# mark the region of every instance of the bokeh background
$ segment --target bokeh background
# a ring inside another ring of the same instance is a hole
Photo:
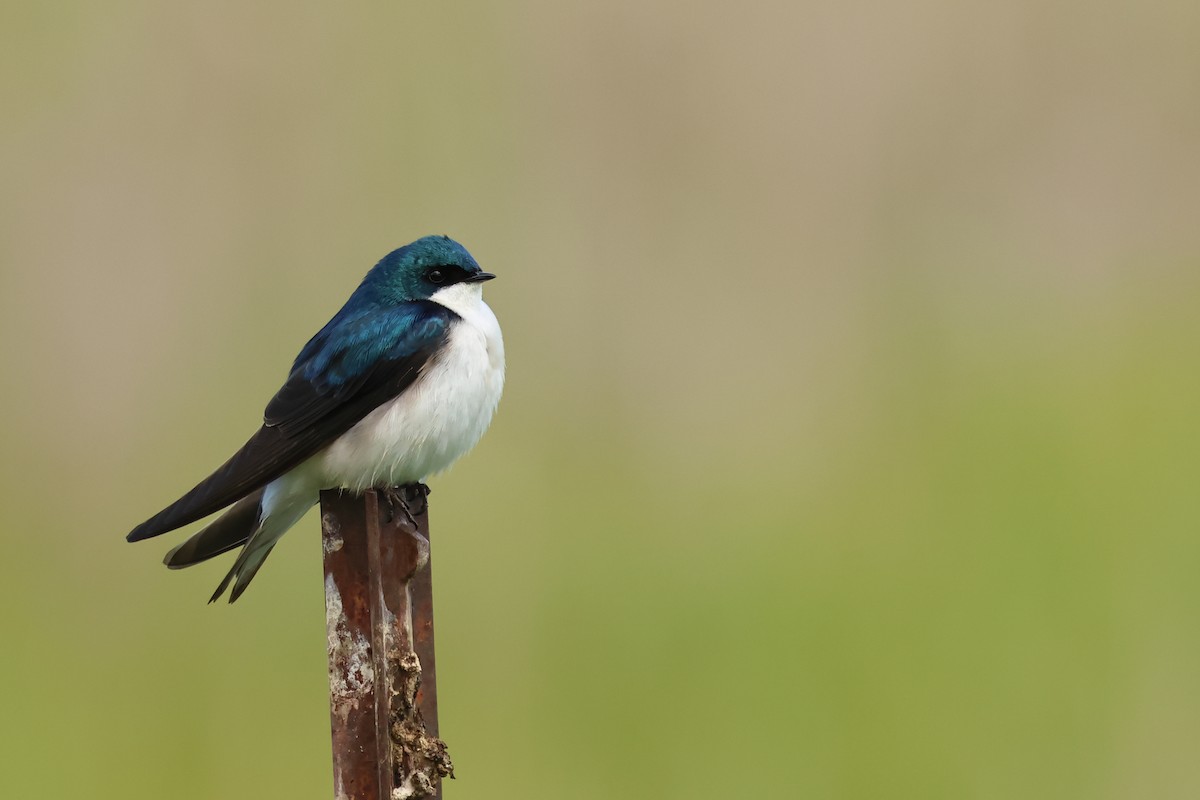
[[[506,330],[510,384],[494,426],[475,453],[433,484],[441,723],[459,769],[448,798],[1192,798],[1200,796],[1200,491],[1200,4],[1183,2],[781,2],[243,3],[7,3],[0,10],[0,353],[3,359],[3,628],[0,796],[122,798],[331,797],[320,555],[315,513],[286,538],[241,603],[205,606],[228,561],[173,574],[158,563],[178,535],[133,547],[122,536],[221,462],[251,432],[295,353],[386,251],[428,232],[457,236],[498,279],[486,291]]]

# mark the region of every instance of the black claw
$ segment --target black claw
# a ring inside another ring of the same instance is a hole
[[[406,507],[412,515],[419,516],[426,513],[428,508],[428,503],[427,498],[430,493],[429,487],[422,483],[414,483],[402,487],[405,494]]]
[[[389,511],[389,522],[394,521],[397,510],[402,511],[415,530],[420,527],[415,518],[427,512],[427,496],[430,490],[423,484],[415,483],[401,486],[389,487],[382,490],[382,494],[387,503]]]
[[[386,522],[390,523],[395,520],[397,509],[405,509],[405,499],[398,487],[388,487],[381,490],[381,495],[385,502],[387,509]]]

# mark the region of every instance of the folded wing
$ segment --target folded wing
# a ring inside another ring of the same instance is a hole
[[[386,309],[372,308],[349,314],[344,310],[307,344],[296,361],[287,381],[266,407],[263,426],[219,469],[175,502],[135,528],[126,536],[130,542],[150,538],[206,517],[270,483],[321,450],[372,411],[410,387],[445,342],[454,313],[436,303],[420,301]]]

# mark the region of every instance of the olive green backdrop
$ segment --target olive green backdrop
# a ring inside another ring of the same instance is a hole
[[[486,291],[506,330],[510,384],[493,427],[476,452],[432,484],[442,725],[459,769],[448,798],[1194,798],[1200,794],[1200,131],[1200,4],[1181,2],[553,2],[6,3],[0,13],[0,355],[3,369],[0,796],[16,798],[330,798],[331,791],[318,519],[306,517],[236,607],[204,605],[228,561],[171,574],[157,562],[178,535],[133,547],[123,534],[213,469],[251,433],[295,354],[384,252],[428,232],[455,235],[499,278]]]

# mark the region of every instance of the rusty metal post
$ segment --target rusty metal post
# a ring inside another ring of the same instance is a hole
[[[409,504],[411,515],[400,504],[397,492],[371,491],[358,495],[329,490],[321,493],[335,795],[336,800],[400,800],[404,798],[441,798],[441,779],[454,773],[445,745],[438,737],[433,646],[432,590],[429,563],[428,516],[425,500]]]

